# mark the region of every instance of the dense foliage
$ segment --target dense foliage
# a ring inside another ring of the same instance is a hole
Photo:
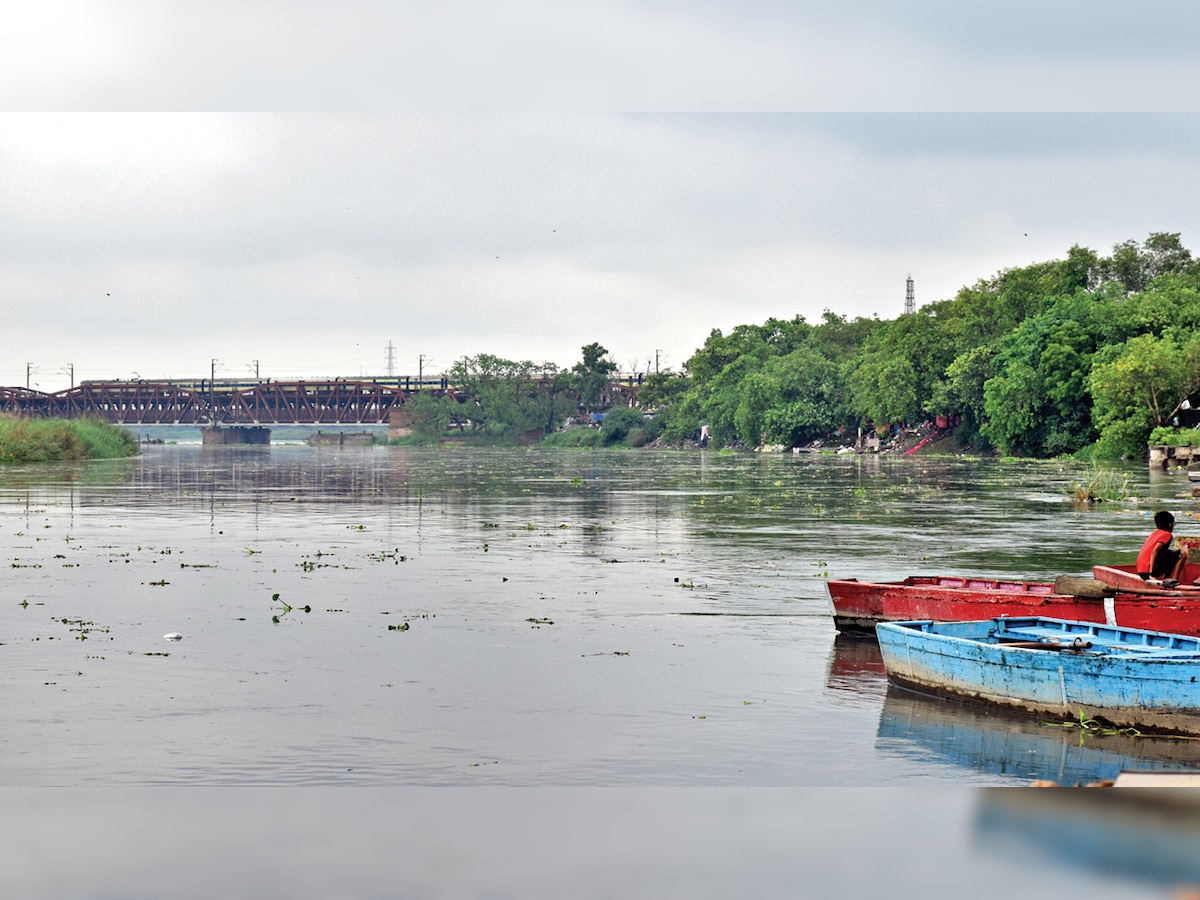
[[[0,414],[0,462],[42,462],[72,460],[117,458],[136,455],[138,451],[137,442],[128,431],[98,419],[61,420],[28,419]]]
[[[530,361],[515,362],[486,354],[460,359],[450,368],[450,379],[468,399],[466,404],[450,407],[454,424],[496,436],[514,437],[533,431],[543,433],[553,430],[562,419],[575,409],[575,401],[571,391],[571,377],[552,364],[536,365]]]
[[[554,435],[566,421],[608,408],[607,386],[616,366],[599,343],[583,346],[580,362],[568,370],[482,355],[460,359],[448,374],[460,397],[417,396],[408,405],[418,439],[434,439],[455,428],[480,440],[509,442],[548,434],[560,446],[638,445],[659,437],[674,444],[698,438],[705,426],[714,447],[800,446],[836,433],[853,436],[936,419],[952,426],[960,445],[1014,455],[1045,457],[1087,451],[1106,456],[1143,456],[1152,432],[1163,442],[1179,419],[1194,416],[1187,401],[1200,391],[1200,266],[1175,233],[1153,232],[1144,242],[1123,241],[1107,257],[1076,244],[1062,258],[1006,270],[894,320],[843,317],[827,309],[816,324],[801,317],[736,327],[727,335],[716,329],[686,363],[682,374],[663,372],[647,376],[637,395],[642,410],[610,409],[601,428]]]
[[[895,320],[846,319],[826,310],[821,322],[811,325],[802,318],[736,327],[728,336],[716,329],[686,364],[687,377],[643,387],[642,401],[659,408],[669,440],[691,439],[707,424],[715,446],[799,445],[836,431],[919,423],[939,415],[956,424],[956,435],[963,444],[1010,454],[1041,457],[1072,453],[1094,444],[1098,453],[1113,456],[1143,454],[1152,429],[1174,422],[1187,398],[1200,388],[1200,267],[1175,233],[1154,233],[1140,245],[1130,240],[1116,245],[1108,258],[1080,246],[1071,247],[1065,258],[1007,270]]]
[[[452,430],[477,443],[509,444],[554,433],[570,418],[605,409],[608,404],[607,387],[617,367],[601,344],[593,343],[582,347],[582,360],[570,370],[561,370],[552,363],[535,364],[531,361],[514,361],[487,354],[461,358],[448,370],[448,379],[455,387],[454,395],[437,396],[423,392],[409,399],[407,406],[416,442],[436,441]],[[619,439],[610,435],[622,418],[618,415],[601,441],[609,444],[629,436],[630,429],[626,428]],[[634,409],[633,414],[640,425],[643,413]]]

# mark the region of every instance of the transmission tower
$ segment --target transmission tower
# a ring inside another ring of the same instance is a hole
[[[389,377],[395,377],[395,349],[390,339],[386,349],[387,353],[386,360],[386,375]]]
[[[914,281],[910,273],[906,280],[906,288],[905,307],[904,312],[907,314],[915,313],[916,310],[915,299]]]

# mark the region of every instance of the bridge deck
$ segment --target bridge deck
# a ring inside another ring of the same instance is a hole
[[[50,394],[25,388],[0,388],[0,413],[40,418],[76,418],[92,416],[123,425],[177,424],[182,425],[225,424],[235,425],[308,424],[388,424],[392,413],[402,408],[412,394],[424,389],[438,396],[462,397],[448,381],[402,377],[382,379],[338,379],[319,381],[169,381],[88,381],[70,389]],[[616,391],[634,389],[633,380],[612,383]]]

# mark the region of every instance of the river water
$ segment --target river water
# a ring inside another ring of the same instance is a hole
[[[225,833],[239,848],[265,805],[287,822],[302,808],[314,820],[302,843],[313,860],[331,855],[327,819],[345,834],[330,896],[728,896],[748,887],[743,866],[720,856],[732,845],[762,879],[757,896],[794,896],[793,876],[845,891],[863,848],[901,868],[923,853],[962,857],[980,807],[974,795],[923,794],[916,821],[910,795],[810,794],[811,789],[1023,785],[1038,777],[1073,785],[1133,768],[1200,767],[1200,748],[1190,742],[1094,736],[888,689],[874,640],[837,635],[829,614],[826,577],[895,578],[922,571],[1047,579],[1133,558],[1159,505],[1175,509],[1182,534],[1200,531],[1183,477],[1125,468],[1136,502],[1075,506],[1069,486],[1090,472],[1081,464],[940,458],[575,451],[159,445],[134,460],[0,468],[0,697],[0,785],[71,787],[74,793],[5,794],[0,844],[15,859],[32,832],[54,836],[39,852],[54,860],[64,839],[117,886],[93,894],[57,866],[16,868],[40,896],[157,896],[160,885],[121,881],[128,871],[151,872],[145,851],[113,870],[112,794],[87,791],[122,785],[121,848],[157,846],[167,820],[179,841],[170,865],[191,871],[195,896],[295,896],[313,885],[313,872],[255,882],[257,894],[232,891],[182,849]],[[389,883],[394,844],[366,852],[404,808],[408,872],[429,890],[356,892],[347,881],[365,872]],[[565,821],[638,872],[641,892],[614,881],[609,859],[579,859],[560,824]],[[522,867],[511,894],[498,890],[496,871],[529,852],[519,833],[545,849],[534,878]],[[223,799],[215,829],[195,794],[157,793],[194,785],[244,789]],[[470,822],[491,855],[445,862]],[[297,786],[366,786],[395,792],[254,793]],[[936,845],[896,842],[897,832],[948,829]],[[766,794],[653,793],[681,788],[786,789]],[[495,794],[516,787],[576,793]],[[166,813],[183,803],[185,822]]]
[[[6,700],[0,776],[7,784],[727,785],[1017,784],[1039,776],[1074,782],[1112,776],[1122,768],[1200,763],[1200,754],[1177,742],[1094,739],[888,691],[874,641],[840,637],[830,621],[824,577],[894,578],[915,572],[986,573],[1035,578],[1086,572],[1097,562],[1132,559],[1158,503],[1177,509],[1186,534],[1193,501],[1171,499],[1187,482],[1129,468],[1134,503],[1076,507],[1068,486],[1088,470],[1060,464],[949,459],[595,451],[240,448],[150,446],[141,458],[76,466],[10,467],[0,471],[0,556],[6,571],[0,615],[0,684]]]

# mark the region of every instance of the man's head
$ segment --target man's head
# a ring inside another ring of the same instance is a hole
[[[1154,521],[1157,528],[1166,531],[1173,531],[1175,520],[1173,515],[1169,512],[1164,510],[1159,510],[1154,517]]]

